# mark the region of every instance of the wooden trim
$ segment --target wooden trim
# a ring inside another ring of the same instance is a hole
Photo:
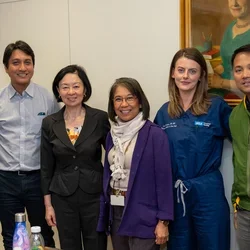
[[[181,48],[190,47],[191,45],[191,0],[181,0],[179,1],[180,7],[180,46]]]
[[[180,9],[180,47],[182,50],[185,46],[185,0],[181,0],[179,1]]]
[[[191,41],[192,43],[191,38],[191,0],[185,0],[185,47],[190,47],[191,45]]]

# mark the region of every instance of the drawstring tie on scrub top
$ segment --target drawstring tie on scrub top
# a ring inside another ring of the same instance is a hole
[[[182,180],[178,179],[175,183],[175,188],[177,188],[177,202],[180,203],[180,199],[181,197],[181,201],[183,206],[183,217],[185,216],[186,212],[186,208],[185,204],[184,195],[188,190],[184,184]]]

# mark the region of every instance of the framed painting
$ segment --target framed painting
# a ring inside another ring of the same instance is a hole
[[[180,27],[181,47],[196,47],[203,55],[206,60],[208,68],[208,72],[209,92],[215,94],[222,96],[230,106],[235,106],[240,103],[243,95],[237,88],[233,79],[233,74],[231,64],[231,57],[235,49],[246,44],[250,43],[250,0],[211,0],[207,1],[201,0],[180,0]]]

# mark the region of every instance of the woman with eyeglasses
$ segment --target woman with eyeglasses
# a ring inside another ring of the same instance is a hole
[[[105,232],[97,232],[96,229],[99,216],[100,202],[100,196],[102,192],[103,166],[101,161],[102,151],[102,145],[105,149],[105,140],[110,127],[107,113],[89,106],[84,103],[90,98],[92,91],[91,85],[86,73],[83,68],[77,65],[69,65],[60,70],[55,77],[53,84],[53,92],[58,101],[66,104],[60,111],[45,118],[42,124],[41,151],[41,182],[46,210],[46,219],[49,226],[57,226],[59,234],[61,248],[65,250],[81,250],[83,245],[85,250],[106,250],[107,246],[107,238]]]
[[[150,108],[148,101],[138,82],[134,79],[130,78],[121,78],[116,80],[110,90],[109,98],[108,111],[109,117],[112,122],[111,127],[111,132],[108,134],[106,142],[106,155],[105,159],[103,185],[104,193],[101,200],[101,211],[97,230],[102,231],[105,229],[110,232],[113,246],[115,250],[155,250],[160,248],[160,244],[165,243],[168,239],[168,222],[173,219],[173,203],[171,170],[169,146],[167,137],[160,128],[148,120]]]

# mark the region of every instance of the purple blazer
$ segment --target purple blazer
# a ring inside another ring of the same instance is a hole
[[[117,233],[124,236],[130,236],[142,238],[155,238],[154,230],[159,220],[173,220],[173,191],[171,163],[168,140],[167,136],[159,127],[148,120],[139,132],[132,158],[127,194],[125,200],[125,205],[121,223]],[[104,166],[103,187],[103,194],[101,198],[100,215],[97,228],[97,231],[105,231],[109,233],[112,220],[112,207],[110,204],[110,179],[111,173],[107,155],[113,146],[112,138],[109,132],[106,141],[106,153]]]

